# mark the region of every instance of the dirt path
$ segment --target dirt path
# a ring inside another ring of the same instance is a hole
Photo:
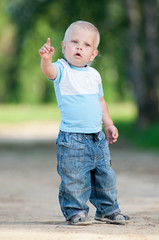
[[[131,219],[130,223],[125,226],[120,226],[100,224],[94,221],[94,225],[83,227],[68,226],[60,211],[58,200],[58,187],[60,180],[56,171],[56,148],[54,143],[54,139],[57,129],[56,127],[53,135],[49,135],[51,124],[47,129],[46,124],[41,132],[45,132],[45,142],[39,132],[38,138],[34,127],[34,138],[29,138],[31,127],[27,129],[28,138],[22,132],[20,136],[17,129],[16,136],[12,135],[12,141],[9,135],[5,138],[5,130],[0,136],[0,240],[64,240],[84,239],[99,240],[109,239],[110,240],[155,240],[159,240],[159,153],[137,150],[126,145],[122,149],[119,143],[111,147],[113,166],[117,174],[118,196],[118,200],[122,211],[130,215]],[[90,216],[93,220],[95,212],[94,207],[89,203],[90,209]],[[7,138],[10,142],[7,145]],[[49,134],[46,134],[46,128]]]

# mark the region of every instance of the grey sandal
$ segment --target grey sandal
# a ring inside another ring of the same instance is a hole
[[[84,213],[82,212],[83,213],[79,213],[71,217],[71,219],[67,222],[71,225],[91,225],[92,223],[92,222],[88,216]]]
[[[95,220],[100,221],[111,224],[119,224],[123,225],[129,222],[130,218],[130,217],[119,212],[117,212],[113,213],[113,214],[109,216],[99,217],[101,216],[97,216],[96,215]]]

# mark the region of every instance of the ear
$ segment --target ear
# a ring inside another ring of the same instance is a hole
[[[62,52],[64,55],[66,45],[64,41],[62,43]]]
[[[93,61],[98,54],[98,50],[94,50],[90,59],[91,63]]]

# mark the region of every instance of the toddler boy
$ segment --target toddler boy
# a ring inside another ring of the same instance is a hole
[[[100,40],[100,36],[98,30],[93,24],[83,21],[78,21],[71,24],[66,31],[64,39],[62,43],[62,49],[65,59],[60,59],[53,63],[51,62],[55,49],[51,46],[49,38],[39,51],[41,58],[41,67],[42,71],[48,78],[54,82],[54,86],[59,109],[61,113],[61,117],[60,130],[57,141],[57,169],[61,178],[61,182],[59,190],[59,200],[62,212],[69,224],[78,225],[87,225],[92,223],[88,215],[89,208],[86,204],[88,200],[96,207],[96,213],[95,220],[102,221],[107,223],[122,224],[126,223],[129,219],[129,217],[121,213],[117,201],[116,178],[115,174],[111,166],[111,161],[108,143],[117,142],[118,134],[118,130],[114,125],[109,113],[108,108],[103,96],[102,81],[98,72],[93,68],[88,65],[97,56],[98,52],[97,48]],[[106,141],[105,136],[102,130],[102,123],[107,137]]]

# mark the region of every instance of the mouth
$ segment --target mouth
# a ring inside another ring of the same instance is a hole
[[[81,57],[81,54],[80,53],[76,53],[75,56],[80,57]]]

